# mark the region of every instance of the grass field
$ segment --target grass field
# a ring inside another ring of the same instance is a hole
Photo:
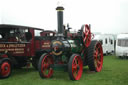
[[[102,71],[98,73],[92,72],[89,71],[88,68],[85,68],[81,79],[78,81],[72,81],[70,80],[67,72],[61,71],[55,71],[53,77],[49,79],[41,79],[39,75],[38,71],[37,71],[33,68],[25,69],[27,68],[13,70],[11,77],[7,78],[9,79],[4,79],[0,80],[0,85],[128,85],[128,60],[123,60],[119,59],[114,56],[104,56],[104,60],[103,69]]]

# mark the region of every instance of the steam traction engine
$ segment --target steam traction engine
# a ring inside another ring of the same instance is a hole
[[[91,41],[91,38],[90,25],[84,24],[81,28],[77,33],[70,33],[69,28],[70,30],[69,26],[68,29],[65,29],[63,25],[63,12],[64,8],[60,6],[56,8],[57,12],[58,22],[58,34],[57,32],[56,37],[53,41],[52,39],[51,45],[50,43],[51,48],[50,52],[46,53],[43,54],[40,58],[38,66],[40,76],[43,78],[50,78],[53,74],[53,70],[56,68],[63,68],[68,69],[69,76],[71,80],[78,80],[81,78],[83,70],[83,66],[89,65],[88,66],[91,71],[100,72],[102,68],[103,62],[103,53],[101,44],[97,41]]]

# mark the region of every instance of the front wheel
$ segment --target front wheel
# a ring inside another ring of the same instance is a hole
[[[71,80],[79,80],[81,78],[83,70],[83,63],[80,55],[74,54],[70,57],[70,59],[68,65],[68,70],[69,76]]]
[[[53,59],[54,58],[50,55],[46,53],[45,53],[40,57],[38,67],[39,73],[41,78],[50,78],[53,74],[53,68],[51,68],[51,64],[52,66],[54,64]]]
[[[3,61],[1,65],[0,66],[0,78],[4,79],[2,78],[8,78],[11,74],[12,69],[11,65],[9,61]]]

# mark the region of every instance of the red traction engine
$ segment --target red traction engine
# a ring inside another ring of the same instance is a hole
[[[103,60],[103,54],[102,47],[100,43],[101,42],[95,41],[91,41],[91,36],[90,25],[84,24],[81,28],[77,33],[70,33],[69,29],[71,28],[66,29],[64,28],[63,23],[63,12],[64,8],[61,6],[60,6],[56,8],[57,12],[58,22],[58,34],[57,32],[56,37],[53,41],[52,39],[51,45],[50,43],[51,48],[50,52],[45,53],[40,57],[38,67],[39,72],[40,76],[40,77],[45,78],[50,78],[53,74],[53,70],[54,72],[55,68],[63,68],[68,70],[69,76],[71,80],[78,80],[81,78],[83,70],[83,66],[88,66],[91,71],[99,72],[102,70]]]

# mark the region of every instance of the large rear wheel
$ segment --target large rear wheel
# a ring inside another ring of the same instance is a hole
[[[39,61],[38,67],[39,73],[41,78],[50,78],[53,74],[53,68],[51,66],[53,63],[54,65],[53,61],[53,57],[50,55],[46,53],[44,53],[41,57]]]
[[[88,58],[87,58],[89,69],[92,71],[100,72],[102,70],[103,62],[103,52],[101,43],[100,43],[97,41],[92,41],[89,47],[88,48]]]
[[[81,55],[73,54],[70,58],[68,65],[68,70],[69,76],[71,80],[79,80],[81,78],[83,70],[83,63],[81,57],[79,56]]]

